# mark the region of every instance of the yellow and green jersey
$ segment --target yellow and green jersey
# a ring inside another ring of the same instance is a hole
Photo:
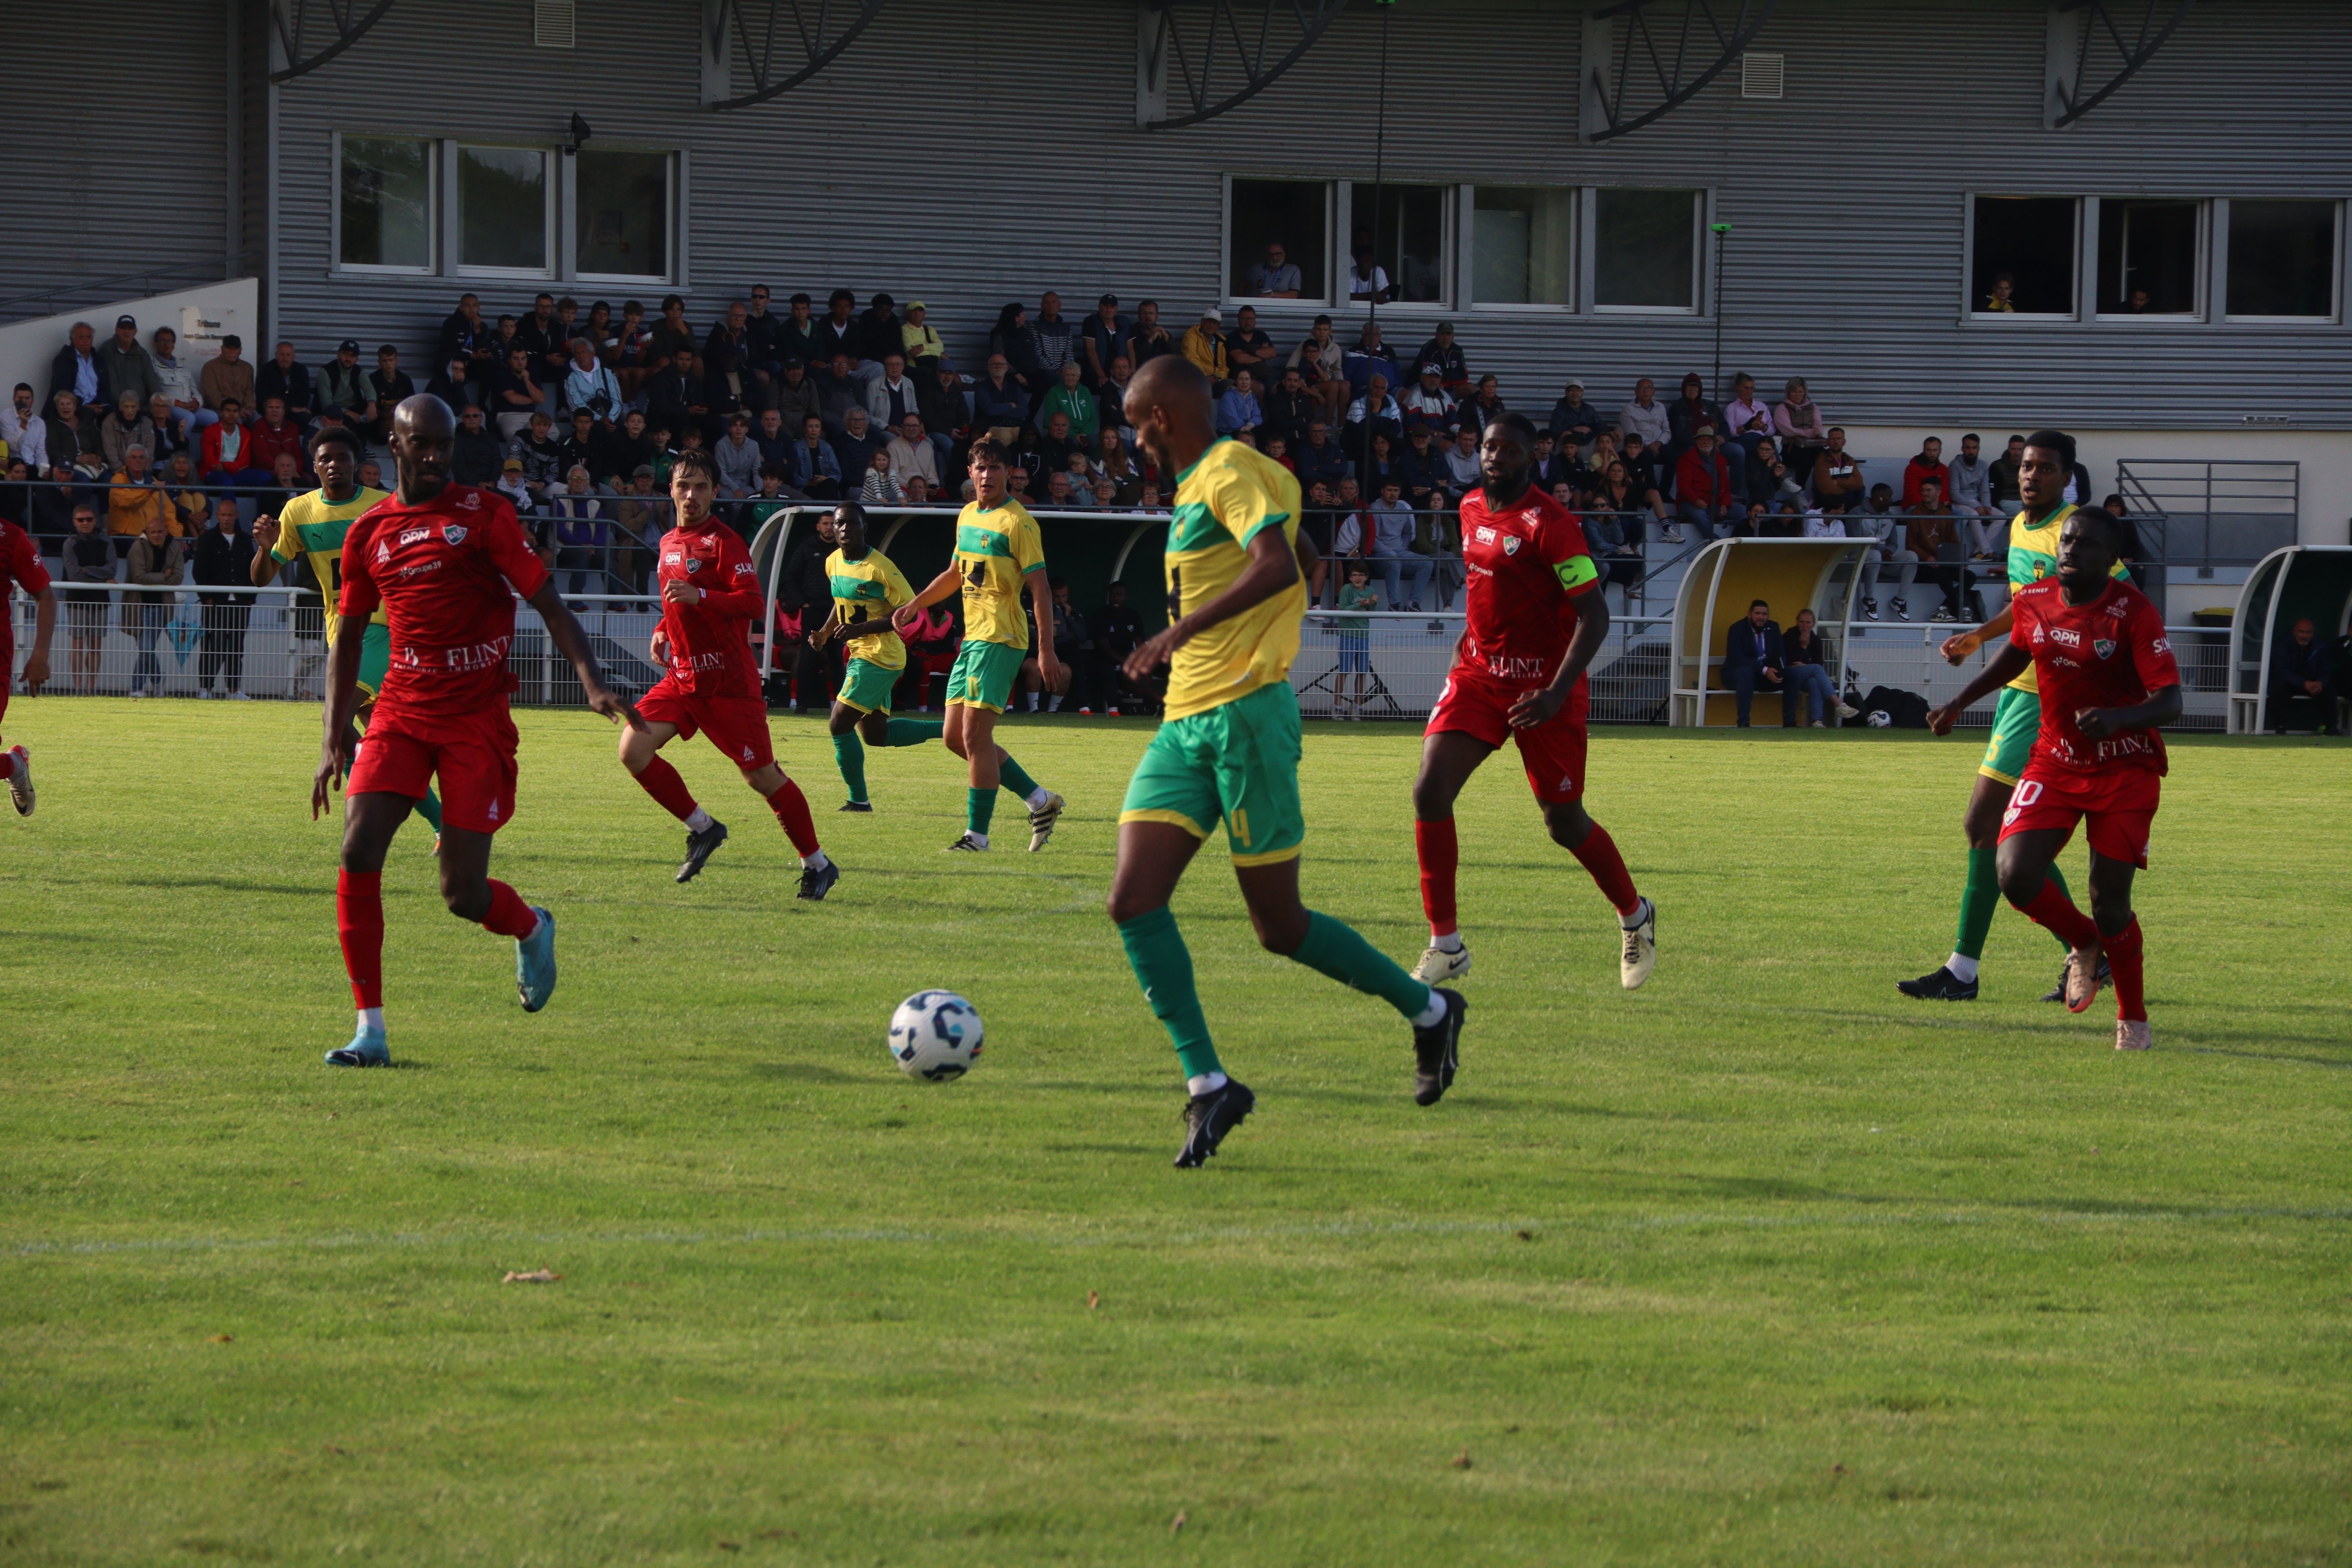
[[[2032,524],[2029,513],[2021,510],[2011,521],[2006,563],[2008,580],[2012,597],[2018,590],[2056,574],[2060,538],[2064,521],[2079,509],[2071,503],[2062,506],[2040,525]],[[2011,689],[2038,694],[2035,669],[2030,663],[2024,672],[2010,683]],[[2129,577],[2126,565],[2118,560],[2111,574],[2116,577]]]
[[[1031,641],[1022,602],[1027,574],[1045,569],[1039,524],[1021,503],[1009,498],[993,508],[984,508],[977,501],[967,503],[959,516],[955,551],[956,569],[963,580],[964,637],[969,641],[983,641],[1026,648]]]
[[[1250,446],[1223,438],[1180,476],[1164,557],[1171,619],[1190,613],[1228,590],[1248,567],[1248,543],[1267,528],[1281,528],[1286,544],[1295,551],[1302,494],[1296,476]],[[1303,576],[1277,595],[1200,633],[1175,650],[1165,700],[1165,719],[1176,720],[1233,701],[1285,679],[1298,651],[1307,591]]]
[[[272,559],[286,563],[304,554],[327,602],[326,636],[331,645],[341,619],[333,611],[341,588],[341,552],[344,538],[352,522],[389,495],[382,490],[361,486],[348,501],[330,502],[322,489],[297,497],[286,504],[279,516],[279,531],[270,552]],[[372,617],[373,623],[389,625],[384,609],[380,605]]]
[[[854,628],[847,641],[850,656],[886,669],[902,669],[907,662],[904,644],[890,624],[891,611],[911,601],[915,595],[897,566],[878,551],[871,550],[863,557],[852,562],[838,548],[828,556],[824,563],[835,612],[842,625]],[[855,629],[871,624],[871,630]]]

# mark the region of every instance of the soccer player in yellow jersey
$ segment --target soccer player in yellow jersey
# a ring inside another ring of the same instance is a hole
[[[345,426],[324,426],[310,438],[310,453],[320,489],[289,500],[280,516],[261,515],[255,521],[251,577],[256,586],[267,586],[298,556],[307,557],[326,604],[325,633],[331,649],[341,618],[334,610],[341,587],[341,551],[344,538],[354,521],[388,498],[387,492],[361,485],[358,479],[363,455],[357,438]],[[366,626],[357,683],[361,702],[354,721],[363,733],[376,695],[390,668],[390,626],[384,609],[380,605]],[[432,827],[437,844],[442,826],[439,799],[429,787],[414,809]]]
[[[1124,401],[1126,416],[1160,471],[1179,476],[1165,558],[1171,625],[1137,647],[1123,668],[1139,681],[1165,663],[1171,668],[1164,719],[1134,773],[1122,810],[1109,910],[1149,1004],[1168,1031],[1188,1079],[1187,1137],[1174,1164],[1197,1168],[1255,1106],[1253,1092],[1223,1072],[1195,992],[1192,960],[1167,903],[1190,860],[1221,818],[1243,895],[1261,945],[1389,1002],[1413,1025],[1416,1102],[1433,1105],[1455,1075],[1465,1001],[1414,978],[1342,922],[1304,907],[1298,889],[1298,858],[1305,832],[1298,791],[1301,725],[1288,669],[1298,650],[1313,547],[1299,536],[1300,489],[1294,475],[1251,447],[1213,435],[1208,380],[1181,356],[1160,355],[1135,374]]]
[[[1039,526],[1024,506],[1009,495],[1007,454],[991,439],[971,444],[968,469],[976,495],[959,515],[954,557],[950,566],[893,614],[893,630],[902,630],[926,607],[961,592],[964,615],[963,642],[950,673],[943,736],[948,748],[969,761],[968,829],[949,849],[984,852],[999,784],[1023,799],[1029,809],[1032,853],[1045,847],[1066,805],[1063,797],[1039,786],[992,738],[1029,647],[1030,636],[1020,601],[1025,588],[1040,627],[1054,625]],[[1046,685],[1059,690],[1064,675],[1047,635],[1036,653]]]
[[[822,651],[836,640],[848,640],[851,649],[829,721],[839,770],[850,795],[841,811],[871,812],[865,770],[864,746],[897,747],[916,745],[942,735],[941,722],[891,717],[890,698],[906,665],[906,649],[889,617],[915,597],[895,563],[866,542],[864,508],[856,502],[845,502],[832,514],[840,544],[824,562],[834,608],[825,622],[810,633],[810,645]]]

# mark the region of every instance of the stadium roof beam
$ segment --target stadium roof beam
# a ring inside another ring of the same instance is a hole
[[[311,0],[270,0],[269,16],[271,24],[269,82],[280,83],[300,76],[328,62],[363,37],[391,8],[394,0],[318,0],[317,9],[324,14],[324,26],[316,29],[309,26],[312,13]],[[322,32],[332,35],[322,39],[318,36]],[[313,51],[305,55],[306,45]]]
[[[1179,25],[1180,0],[1144,0],[1139,11],[1138,125],[1145,130],[1181,128],[1212,120],[1247,100],[1283,76],[1321,37],[1349,0],[1207,0],[1205,6],[1190,6],[1198,25]],[[1239,81],[1222,86],[1237,68]]]
[[[1778,7],[1779,0],[1681,0],[1678,22],[1666,19],[1673,0],[1623,0],[1591,12],[1583,27],[1585,85],[1580,107],[1580,139],[1591,144],[1623,136],[1664,116],[1702,90],[1746,51]],[[1652,78],[1656,85],[1657,102],[1647,102]],[[1647,64],[1636,89],[1636,62]]]
[[[715,111],[751,107],[793,89],[822,71],[866,29],[883,9],[887,0],[704,0],[702,31],[702,99]],[[737,46],[751,76],[751,90],[738,94],[733,90],[732,68]]]
[[[2063,128],[2082,118],[2127,82],[2157,52],[2185,18],[2194,0],[2056,0],[2050,12],[2048,36],[2049,92],[2045,100],[2044,124],[2049,129]],[[2112,64],[2106,48],[2095,49],[2107,78],[2099,85],[2089,88],[2095,46],[2103,41],[2112,48]],[[2138,24],[2128,41],[2116,14],[2137,9]]]

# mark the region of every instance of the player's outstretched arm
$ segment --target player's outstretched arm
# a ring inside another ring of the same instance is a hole
[[[2141,703],[2119,708],[2079,710],[2074,716],[2075,725],[2085,738],[2096,741],[2136,729],[2158,728],[2178,721],[2183,710],[2182,689],[2175,683],[2151,691]]]
[[[1596,583],[1588,592],[1571,596],[1569,602],[1578,616],[1578,624],[1553,679],[1545,687],[1522,694],[1510,707],[1507,719],[1514,728],[1527,728],[1542,723],[1557,714],[1606,638],[1611,620],[1602,588]]]
[[[563,603],[551,577],[529,599],[560,653],[572,664],[586,695],[591,710],[614,721],[642,729],[643,723],[633,705],[605,686],[597,659],[583,628]]]
[[[2007,636],[2013,623],[2012,607],[2005,605],[1996,616],[1973,630],[1958,634],[1945,640],[1938,650],[1949,664],[1958,666],[1995,638]]]
[[[1949,734],[1962,712],[1987,695],[2008,684],[2032,665],[2032,656],[2028,650],[2013,641],[2005,645],[2002,651],[1951,700],[1931,711],[1928,717],[1930,730],[1938,736]]]
[[[943,601],[960,592],[962,581],[961,574],[952,563],[907,603],[892,613],[893,628],[903,629],[919,616],[929,606]]]
[[[1229,588],[1142,643],[1121,666],[1129,679],[1142,680],[1171,658],[1174,651],[1192,637],[1271,598],[1301,579],[1299,558],[1289,537],[1278,525],[1263,528],[1252,538],[1247,548],[1249,563]],[[1040,624],[1050,627],[1050,618]]]
[[[54,587],[47,587],[37,598],[36,626],[33,641],[21,674],[27,695],[37,695],[39,689],[50,677],[48,656],[57,617],[57,593]]]
[[[331,650],[326,695],[322,710],[322,750],[314,778],[312,804],[314,820],[331,808],[331,795],[341,787],[352,763],[355,737],[353,717],[360,704],[357,679],[362,654],[368,615],[341,616]],[[329,613],[341,615],[331,606]]]

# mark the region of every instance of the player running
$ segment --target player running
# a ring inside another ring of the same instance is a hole
[[[713,515],[717,479],[715,462],[705,453],[690,452],[678,458],[669,476],[676,526],[660,540],[658,570],[663,612],[649,645],[653,658],[667,671],[635,706],[639,722],[626,727],[619,742],[619,760],[650,796],[688,826],[688,855],[675,875],[679,884],[691,880],[728,837],[728,828],[701,807],[674,766],[656,753],[673,738],[701,733],[740,771],[748,786],[763,797],[801,858],[800,899],[821,901],[840,878],[840,868],[822,851],[804,795],[776,763],[749,627],[764,613],[764,598],[748,550],[739,534]]]
[[[986,851],[998,786],[1023,799],[1029,809],[1032,853],[1044,849],[1066,805],[1065,798],[1038,785],[992,737],[1029,647],[1030,635],[1020,603],[1024,583],[1039,627],[1053,626],[1050,596],[1038,523],[1007,491],[1007,456],[995,442],[982,438],[971,445],[968,470],[976,494],[959,515],[954,559],[950,566],[893,614],[893,631],[903,631],[926,607],[962,592],[964,637],[950,673],[943,735],[949,750],[969,760],[968,830],[948,848],[954,851]],[[1045,683],[1057,689],[1064,676],[1048,635],[1040,637],[1037,656]]]
[[[1246,445],[1213,436],[1208,381],[1187,360],[1171,354],[1151,360],[1131,381],[1123,409],[1159,470],[1179,477],[1165,557],[1171,624],[1137,647],[1123,666],[1133,680],[1170,665],[1164,718],[1134,773],[1123,804],[1109,909],[1150,1006],[1167,1029],[1188,1079],[1187,1137],[1174,1163],[1180,1169],[1201,1166],[1255,1107],[1253,1091],[1223,1072],[1195,991],[1191,957],[1168,903],[1188,864],[1221,817],[1251,921],[1262,946],[1387,1001],[1413,1025],[1416,1103],[1433,1105],[1454,1079],[1466,1005],[1460,995],[1414,979],[1344,923],[1302,905],[1297,866],[1305,832],[1298,786],[1301,726],[1288,669],[1298,650],[1312,548],[1299,534],[1300,489],[1296,476]]]
[[[1935,973],[1896,983],[1904,994],[1921,999],[1970,1001],[1978,998],[1979,958],[2000,896],[1995,850],[2007,808],[2035,741],[2042,719],[2035,668],[2028,666],[2000,692],[1990,740],[1963,821],[1969,847],[1965,886],[1954,952]],[[2064,497],[2077,453],[2072,437],[2046,428],[2029,437],[2019,463],[2021,510],[2011,522],[2006,563],[2011,595],[2056,573],[2062,527],[2077,510]],[[1981,627],[1947,639],[1940,651],[1955,666],[2010,630],[2011,610],[2007,607]],[[2063,874],[2053,866],[2050,873],[2063,896],[2069,892]],[[2044,997],[2045,1001],[2063,1000],[2064,981]],[[2126,575],[2119,562],[2114,574]]]
[[[2129,582],[2112,579],[2124,545],[2123,525],[2101,508],[2074,511],[2062,527],[2055,579],[2030,584],[2012,595],[2013,628],[2003,651],[1955,699],[1929,715],[1936,734],[1948,734],[1963,710],[2032,664],[2042,698],[2037,737],[2004,817],[1998,849],[2000,885],[2011,902],[2068,945],[2063,999],[2072,1012],[2085,1011],[2098,994],[2101,956],[2111,969],[2117,1002],[2116,1049],[2145,1050],[2152,1044],[2143,993],[2143,941],[2130,898],[2135,871],[2143,868],[2168,758],[2158,727],[2178,720],[2183,709],[2179,672],[2157,607]],[[2090,844],[2090,918],[2079,911],[2051,868],[2080,822]]]
[[[891,718],[889,701],[906,664],[906,650],[890,617],[897,608],[912,601],[915,594],[894,563],[866,542],[863,506],[847,501],[832,515],[840,545],[824,561],[834,606],[824,623],[809,634],[810,646],[821,651],[835,641],[847,640],[853,647],[829,720],[837,765],[850,795],[841,811],[871,813],[865,771],[865,746],[909,747],[942,736],[942,721]]]
[[[344,426],[322,426],[310,440],[310,459],[320,482],[318,490],[291,499],[278,516],[261,515],[255,520],[251,578],[256,586],[267,587],[299,556],[307,558],[329,609],[323,620],[331,651],[341,620],[332,608],[340,594],[343,541],[352,522],[387,497],[387,491],[360,484],[359,476],[364,455],[354,435]],[[363,734],[388,669],[391,628],[381,605],[364,627],[357,681],[362,701],[353,720],[357,732]],[[414,807],[438,837],[443,826],[439,802],[429,787]],[[362,741],[354,734],[354,754]]]
[[[20,588],[37,604],[34,639],[21,677],[28,696],[36,695],[49,677],[48,657],[57,616],[57,597],[38,551],[26,532],[15,522],[0,519],[0,719],[4,721],[13,683],[9,673],[14,669],[15,635],[11,588]],[[13,806],[19,816],[29,816],[36,809],[37,798],[26,748],[18,745],[0,751],[0,778],[8,784]]]
[[[383,861],[400,826],[436,774],[445,793],[439,881],[449,911],[516,941],[518,987],[527,1013],[544,1007],[556,984],[553,916],[487,875],[494,834],[513,816],[518,774],[516,730],[509,710],[515,594],[527,597],[579,678],[591,709],[614,720],[635,722],[625,700],[606,687],[586,636],[561,600],[509,502],[495,492],[449,482],[447,470],[456,419],[440,399],[421,394],[397,406],[390,442],[399,468],[398,491],[354,522],[344,536],[338,609],[341,623],[332,656],[312,801],[315,820],[349,773],[337,904],[338,929],[359,1015],[353,1040],[325,1057],[331,1067],[383,1066],[390,1062],[383,1009]],[[389,662],[366,743],[354,758],[352,737],[366,621],[381,605],[389,614]]]
[[[1465,493],[1460,504],[1461,550],[1466,572],[1465,637],[1427,728],[1413,801],[1423,900],[1433,937],[1413,974],[1433,984],[1465,975],[1472,963],[1456,919],[1457,843],[1453,805],[1470,776],[1507,737],[1514,741],[1551,837],[1580,861],[1618,912],[1622,930],[1621,984],[1629,991],[1643,984],[1655,964],[1655,909],[1637,889],[1612,839],[1583,809],[1589,696],[1588,666],[1607,635],[1610,618],[1597,570],[1576,517],[1530,483],[1535,426],[1523,415],[1506,414],[1489,421],[1479,447],[1483,489]]]

